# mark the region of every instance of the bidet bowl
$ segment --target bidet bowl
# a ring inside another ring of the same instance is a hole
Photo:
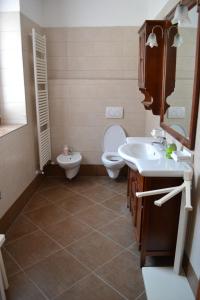
[[[74,152],[70,155],[64,155],[62,154],[57,157],[57,162],[61,168],[62,167],[65,171],[65,174],[68,179],[71,179],[76,176],[79,171],[80,167],[80,164],[82,160],[82,157],[80,153],[78,152]]]

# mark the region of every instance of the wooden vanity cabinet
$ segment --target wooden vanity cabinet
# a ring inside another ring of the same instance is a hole
[[[161,106],[163,87],[163,75],[165,47],[165,37],[167,33],[167,29],[171,26],[171,22],[168,20],[147,20],[142,26],[139,31],[139,55],[138,78],[138,83],[139,89],[144,95],[144,99],[142,102],[146,110],[152,110],[154,115],[160,115],[161,110]],[[153,28],[157,38],[158,46],[152,48],[146,45],[147,39]],[[175,48],[171,50],[176,54],[176,50]],[[175,63],[172,61],[173,65]]]
[[[162,188],[174,186],[181,184],[182,180],[181,178],[163,177],[142,177],[137,171],[129,170],[129,178],[128,182],[129,186],[129,199],[131,206],[131,210],[133,217],[133,222],[136,239],[138,243],[138,247],[141,252],[140,260],[141,262],[141,266],[144,266],[146,256],[168,256],[173,257],[175,253],[180,207],[181,199],[181,194],[176,196],[161,207],[154,206],[154,201],[162,196],[161,195],[151,196],[143,198],[136,198],[136,192],[141,191],[145,191]]]

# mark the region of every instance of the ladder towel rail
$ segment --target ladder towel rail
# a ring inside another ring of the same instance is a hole
[[[51,149],[50,130],[49,115],[48,92],[47,66],[46,47],[46,38],[44,34],[43,36],[36,32],[33,27],[32,32],[33,57],[34,71],[35,93],[36,107],[37,129],[38,138],[39,158],[40,170],[42,173],[44,167],[51,159]]]

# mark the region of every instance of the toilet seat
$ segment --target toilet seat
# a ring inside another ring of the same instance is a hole
[[[71,164],[75,164],[80,162],[82,158],[81,154],[78,152],[72,152],[72,154],[68,155],[60,154],[57,158],[57,162],[60,164],[66,165]]]
[[[117,152],[105,152],[104,154],[103,152],[102,158],[102,162],[103,160],[104,164],[111,166],[120,165],[120,164],[124,164],[124,163],[123,159],[119,156]]]
[[[103,149],[104,153],[102,155],[101,159],[103,163],[106,168],[108,174],[111,178],[115,179],[118,177],[120,170],[124,167],[125,163],[123,159],[119,156],[118,151],[119,146],[125,143],[126,141],[126,135],[122,127],[118,125],[112,125],[105,131],[103,143]]]

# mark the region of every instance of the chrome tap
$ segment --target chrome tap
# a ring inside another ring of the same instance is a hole
[[[159,136],[161,137],[157,137],[155,141],[152,141],[152,144],[156,144],[160,145],[165,149],[167,145],[167,142],[166,137],[165,137]]]

